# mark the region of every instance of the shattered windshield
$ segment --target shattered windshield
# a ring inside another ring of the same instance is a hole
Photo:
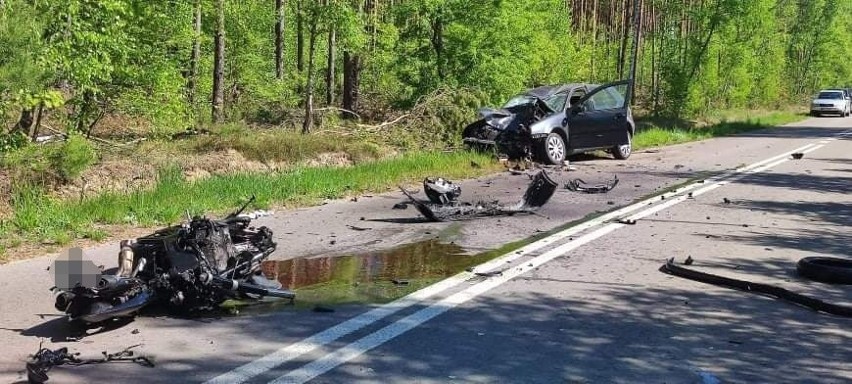
[[[510,99],[503,107],[505,109],[520,105],[533,103],[535,101],[535,97],[528,95],[517,95]]]
[[[842,93],[840,92],[820,92],[817,98],[820,99],[842,99]]]

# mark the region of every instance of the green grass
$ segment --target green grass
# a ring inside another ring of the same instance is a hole
[[[805,118],[802,114],[791,112],[784,111],[761,114],[754,116],[733,116],[732,118],[740,120],[728,121],[726,116],[721,121],[702,127],[688,127],[686,123],[663,124],[658,125],[653,122],[648,126],[641,128],[637,133],[633,141],[634,149],[638,149],[676,144],[735,134],[760,129],[768,128],[801,120]]]
[[[301,167],[283,172],[222,175],[194,181],[186,181],[178,167],[167,168],[161,171],[158,183],[153,189],[139,190],[129,194],[106,193],[79,201],[50,198],[39,189],[29,188],[18,190],[12,198],[13,216],[0,224],[0,239],[19,237],[31,241],[66,244],[76,239],[88,238],[102,241],[107,235],[96,227],[100,224],[127,224],[139,226],[162,225],[179,221],[187,210],[192,214],[221,213],[232,210],[252,195],[256,195],[255,208],[266,208],[276,205],[308,205],[324,199],[331,199],[372,192],[383,192],[403,183],[418,181],[424,177],[437,174],[449,178],[466,178],[494,172],[502,166],[486,155],[469,152],[423,152],[407,154],[389,159],[365,162],[351,167]],[[8,243],[0,243],[8,248]]]

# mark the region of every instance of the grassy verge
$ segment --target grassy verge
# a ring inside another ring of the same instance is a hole
[[[232,209],[254,193],[257,197],[255,208],[266,208],[277,205],[296,206],[308,205],[323,199],[331,199],[371,192],[383,192],[401,183],[417,181],[427,176],[437,174],[450,178],[466,178],[494,172],[501,167],[487,155],[468,152],[441,153],[437,152],[408,153],[395,158],[362,163],[351,167],[302,167],[283,172],[267,173],[248,173],[216,176],[188,182],[178,168],[162,169],[158,184],[152,189],[138,190],[131,193],[107,193],[81,200],[62,200],[49,197],[38,189],[18,190],[12,198],[14,213],[11,218],[0,225],[0,249],[14,246],[23,241],[49,243],[62,245],[78,239],[102,240],[107,235],[96,228],[101,224],[124,224],[144,227],[175,222],[182,218],[187,209],[192,215],[207,212],[221,213]]]
[[[706,139],[772,127],[798,121],[807,117],[802,114],[789,111],[760,113],[753,115],[725,115],[717,117],[718,121],[712,121],[706,126],[696,127],[686,122],[657,122],[652,120],[643,126],[640,122],[640,127],[633,142],[634,149],[639,149],[651,147],[670,145]]]

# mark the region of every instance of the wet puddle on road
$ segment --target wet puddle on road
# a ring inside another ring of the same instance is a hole
[[[277,280],[287,289],[293,290],[296,294],[295,302],[277,300],[259,305],[232,303],[237,310],[234,314],[248,314],[267,313],[291,307],[308,309],[319,306],[332,308],[336,305],[358,303],[387,303],[493,258],[495,250],[472,255],[456,244],[444,243],[434,239],[399,246],[391,249],[344,256],[300,258],[277,261],[265,261],[262,265],[262,272],[268,278]]]

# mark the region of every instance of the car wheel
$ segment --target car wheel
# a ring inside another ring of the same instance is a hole
[[[630,131],[627,131],[627,144],[618,145],[614,146],[611,151],[612,151],[613,155],[616,159],[623,160],[627,159],[631,155],[632,151],[632,135]]]
[[[542,157],[551,164],[558,165],[563,163],[565,159],[567,150],[566,151],[566,146],[562,136],[555,132],[551,132],[542,143]]]

